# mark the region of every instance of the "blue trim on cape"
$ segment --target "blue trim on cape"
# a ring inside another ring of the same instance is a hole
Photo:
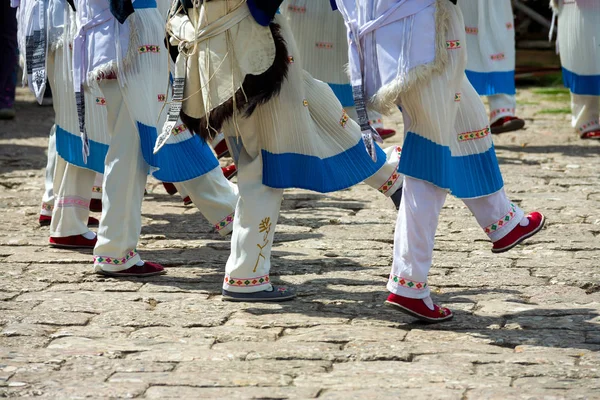
[[[90,140],[89,142],[90,148],[90,154],[87,159],[87,163],[83,161],[82,143],[81,138],[77,135],[72,134],[62,128],[56,124],[56,143],[57,153],[66,161],[76,166],[94,171],[102,174],[104,173],[105,161],[109,146],[105,144]]]
[[[579,95],[585,95],[600,96],[600,75],[580,75],[570,71],[563,67],[562,70],[564,86],[568,88],[573,93]]]
[[[515,78],[515,71],[495,72],[489,72],[485,73],[465,70],[467,77],[478,94],[482,96],[487,96],[501,94],[516,95]]]
[[[178,182],[185,181],[199,177],[219,166],[219,162],[208,144],[202,140],[199,136],[194,135],[189,139],[178,143],[166,144],[159,150],[157,154],[153,154],[153,150],[157,137],[157,130],[154,126],[149,126],[137,121],[137,126],[140,139],[143,156],[146,162],[151,166],[159,169],[151,172],[153,176],[158,179],[165,182]]]
[[[136,9],[142,9],[157,8],[157,1],[155,0],[135,0],[133,3],[133,8]],[[160,0],[163,1],[167,1],[165,0]]]
[[[462,156],[452,156],[449,148],[438,144],[412,132],[408,132],[402,147],[402,155],[400,162],[399,171],[405,175],[431,183],[443,189],[448,189],[455,196],[459,198],[474,198],[492,194],[500,190],[504,185],[493,145],[487,151],[477,154]]]
[[[350,84],[338,84],[328,83],[328,84],[340,102],[343,107],[354,107],[354,100],[352,92],[352,88]]]
[[[363,181],[377,172],[386,163],[386,153],[377,146],[377,163],[373,161],[367,152],[361,138],[356,145],[341,153],[324,159],[314,156],[292,153],[277,154],[262,150],[263,166],[263,184],[270,187],[279,189],[298,188],[324,193],[345,189]]]

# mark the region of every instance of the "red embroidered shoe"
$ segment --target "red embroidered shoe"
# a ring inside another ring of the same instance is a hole
[[[108,271],[100,270],[96,272],[97,274],[114,277],[146,277],[165,274],[167,272],[162,265],[156,263],[145,261],[143,265],[139,266],[135,265],[125,270],[121,271]]]
[[[425,322],[434,323],[446,321],[453,318],[453,313],[447,308],[440,307],[434,304],[434,309],[432,310],[426,305],[423,299],[414,299],[390,293],[385,303],[397,308],[401,311],[418,319]]]
[[[91,199],[90,202],[89,210],[93,212],[96,212],[101,213],[102,211],[102,203],[101,199]]]
[[[39,220],[40,227],[41,226],[50,226],[51,224],[52,217],[50,216],[40,215]],[[90,227],[98,227],[99,225],[99,220],[93,217],[89,217],[87,226]]]
[[[173,195],[177,193],[177,189],[172,183],[162,182],[163,186],[169,195]]]
[[[526,216],[530,223],[526,226],[522,226],[519,224],[509,233],[501,239],[493,243],[492,253],[499,253],[507,251],[511,249],[524,240],[534,235],[541,230],[545,222],[545,218],[540,212],[532,212]]]
[[[396,136],[396,131],[392,129],[382,128],[376,128],[376,130],[379,134],[382,139],[384,140],[394,136],[395,134]]]
[[[519,130],[523,128],[525,124],[525,120],[512,116],[506,116],[499,119],[493,123],[490,127],[492,134],[498,134],[513,131]]]
[[[223,173],[225,177],[229,180],[234,177],[237,173],[237,169],[235,165],[233,163],[232,165],[225,167],[223,167],[221,168]]]
[[[600,130],[593,130],[595,131],[585,132],[580,135],[581,140],[582,139],[595,139],[600,140]]]
[[[187,206],[187,205],[191,205],[193,203],[190,197],[188,196],[186,196],[183,200],[183,204]]]
[[[61,237],[49,237],[49,243],[50,247],[59,248],[87,248],[92,249],[95,247],[97,240],[97,236],[92,239],[87,239],[82,235],[73,235],[75,236]]]
[[[224,138],[218,142],[213,148],[215,152],[218,159],[225,157],[229,155],[229,152],[225,138]]]

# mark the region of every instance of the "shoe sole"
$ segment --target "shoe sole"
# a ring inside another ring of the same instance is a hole
[[[94,249],[95,246],[91,246],[75,245],[69,245],[53,244],[49,244],[49,246],[53,248],[72,249]]]
[[[290,300],[294,299],[296,296],[295,294],[290,296],[271,298],[260,298],[252,299],[248,298],[246,299],[231,297],[226,295],[222,295],[222,301],[239,302],[281,302]]]
[[[231,174],[227,176],[226,177],[227,180],[229,180],[237,175],[237,170]]]
[[[537,228],[533,231],[522,237],[517,241],[510,245],[503,248],[497,249],[492,248],[492,253],[500,253],[505,252],[513,248],[517,245],[521,243],[523,241],[531,237],[540,231],[543,227],[545,223],[545,217],[543,216],[540,224],[538,228]]]
[[[406,314],[418,319],[421,321],[429,323],[435,323],[447,321],[451,320],[455,314],[452,313],[448,316],[442,318],[438,318],[434,319],[424,316],[413,311],[403,306],[396,303],[385,300],[385,304],[393,307],[398,309]]]
[[[51,222],[49,221],[45,221],[43,222],[39,222],[39,224],[41,227],[50,226],[51,224]]]
[[[101,213],[102,211],[101,207],[100,209],[95,208],[91,208],[89,209],[91,213],[92,212]]]
[[[520,119],[516,119],[518,120],[513,120],[504,125],[500,127],[494,128],[490,128],[492,134],[498,134],[505,133],[522,129],[525,125],[525,121]]]
[[[220,159],[224,157],[229,157],[230,155],[229,150],[227,150],[223,152],[222,153],[217,155],[217,159]]]
[[[163,275],[167,273],[167,271],[166,270],[153,272],[144,274],[124,273],[122,273],[106,271],[100,270],[102,271],[96,271],[96,274],[112,277],[148,277],[152,276]]]

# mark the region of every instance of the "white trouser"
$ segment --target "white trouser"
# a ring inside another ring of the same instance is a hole
[[[81,168],[66,162],[61,156],[56,157],[56,169],[54,180],[55,205],[50,228],[50,237],[65,237],[84,234],[89,231],[87,226],[89,214],[89,208],[91,196],[91,188],[93,184],[96,173],[90,170]]]
[[[579,95],[571,93],[572,125],[576,129],[580,135],[584,133],[600,129],[599,117],[600,111],[600,96]]]
[[[515,117],[516,99],[515,95],[501,94],[494,95],[488,96],[489,107],[490,117],[490,124],[492,124],[501,118],[508,116]]]
[[[103,178],[104,178],[103,174],[96,173],[94,183],[92,189],[92,194],[91,198],[94,199],[101,199],[102,197],[102,190]]]
[[[257,144],[257,136],[253,134],[251,129],[245,129],[252,125],[248,123],[241,128],[243,143],[237,164],[239,196],[233,222],[233,231],[231,245],[231,252],[226,265],[226,271],[223,289],[234,292],[256,292],[270,289],[271,285],[269,276],[271,263],[271,249],[284,190],[267,187],[262,182],[263,163],[260,149]],[[395,147],[386,148],[387,163],[378,171],[364,182],[388,197],[402,186],[402,177],[397,171],[399,159],[399,149]]]
[[[405,176],[404,180],[402,202],[397,216],[394,244],[394,256],[392,268],[387,287],[390,292],[410,298],[424,298],[430,296],[430,290],[426,280],[432,263],[435,232],[437,228],[439,216],[448,191],[439,188],[430,183]],[[473,214],[492,242],[499,240],[508,234],[524,217],[523,211],[509,201],[503,189],[493,194],[475,199],[461,199]]]
[[[54,205],[54,191],[53,186],[56,164],[57,153],[56,148],[56,125],[53,125],[49,135],[47,155],[47,163],[45,173],[45,190],[42,198],[42,202],[40,214],[46,216],[51,216]]]

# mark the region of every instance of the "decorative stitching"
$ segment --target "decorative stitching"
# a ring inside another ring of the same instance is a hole
[[[166,95],[164,94],[158,94],[157,97],[159,102],[165,102],[166,100]]]
[[[218,223],[214,225],[215,230],[218,232],[222,230],[228,226],[233,222],[235,212],[232,212],[232,213],[228,215],[219,222]]]
[[[272,225],[269,217],[265,217],[259,224],[259,233],[264,233],[263,238],[263,245],[257,244],[257,246],[260,250],[259,254],[254,267],[253,272],[256,272],[259,262],[261,257],[266,260],[266,257],[262,253],[263,249],[269,244],[268,236],[271,230]]]
[[[44,211],[52,211],[54,208],[54,206],[50,204],[46,203],[42,203],[41,208]]]
[[[293,56],[289,55],[291,56],[288,56],[288,63],[291,64],[295,62],[293,61],[295,61]]]
[[[308,100],[304,99],[303,101],[303,105],[304,107],[308,107],[309,103]]]
[[[76,196],[68,196],[59,198],[56,203],[56,207],[64,208],[71,207],[81,208],[88,209],[90,204],[89,200],[82,197]]]
[[[463,141],[473,140],[477,139],[481,139],[489,135],[490,133],[490,129],[491,128],[487,127],[486,128],[479,130],[463,133],[458,134],[458,141],[462,142]]]
[[[93,186],[92,188],[92,192],[97,193],[102,193],[102,187],[100,186]]]
[[[251,287],[269,284],[270,283],[270,279],[269,275],[265,275],[253,278],[232,278],[230,275],[226,274],[224,281],[227,284],[231,286],[246,287]]]
[[[478,28],[476,27],[465,27],[465,31],[467,35],[468,34],[477,35],[478,33]]]
[[[288,8],[291,12],[301,13],[305,13],[307,8],[300,6],[289,5]]]
[[[397,181],[400,176],[400,172],[399,174],[396,168],[388,180],[378,189],[382,194],[386,194],[394,185]],[[397,153],[400,158],[401,149],[398,145],[396,148]]]
[[[510,113],[511,115],[514,114],[515,110],[514,108],[498,108],[500,109],[496,109],[490,112],[490,118],[493,119],[498,115],[504,113]]]
[[[138,51],[140,54],[145,53],[159,53],[160,51],[160,47],[157,45],[142,45],[138,47]]]
[[[334,46],[333,43],[327,42],[316,42],[315,44],[317,48],[326,49],[331,50],[329,49],[333,49]]]
[[[586,123],[580,127],[578,128],[580,132],[582,132],[586,129],[591,127],[595,125],[599,125],[599,120],[593,120]]]
[[[106,105],[106,99],[102,97],[96,97],[95,101],[97,105],[101,105],[102,106]]]
[[[344,128],[345,128],[349,119],[349,117],[346,112],[347,111],[343,110],[342,116],[340,120],[340,125]]]
[[[380,117],[379,119],[369,120],[369,124],[371,125],[378,124],[382,124],[382,120]]]
[[[126,263],[134,257],[138,255],[137,250],[135,249],[128,252],[126,256],[122,258],[109,257],[103,256],[94,256],[94,264],[96,265],[101,263],[113,265],[122,265]]]
[[[500,61],[505,59],[505,54],[503,53],[498,53],[490,56],[491,60],[496,61]]]
[[[184,132],[187,128],[185,124],[181,124],[177,126],[176,125],[173,129],[172,127],[172,134],[175,136],[180,134]]]
[[[392,274],[391,273],[389,279],[400,286],[415,290],[423,290],[427,288],[428,284],[425,282],[421,282],[415,281],[405,278]]]
[[[516,214],[516,206],[512,203],[511,202],[509,212],[503,217],[496,222],[484,228],[485,234],[489,234],[496,231],[501,228],[506,224],[513,219]]]
[[[461,45],[460,40],[448,40],[450,41],[446,41],[446,48],[449,50],[461,49]]]
[[[454,101],[456,102],[460,102],[462,97],[462,94],[460,93],[455,93],[455,96]]]
[[[514,26],[513,23],[509,22],[507,22],[506,25],[507,30],[509,30],[513,29]]]

